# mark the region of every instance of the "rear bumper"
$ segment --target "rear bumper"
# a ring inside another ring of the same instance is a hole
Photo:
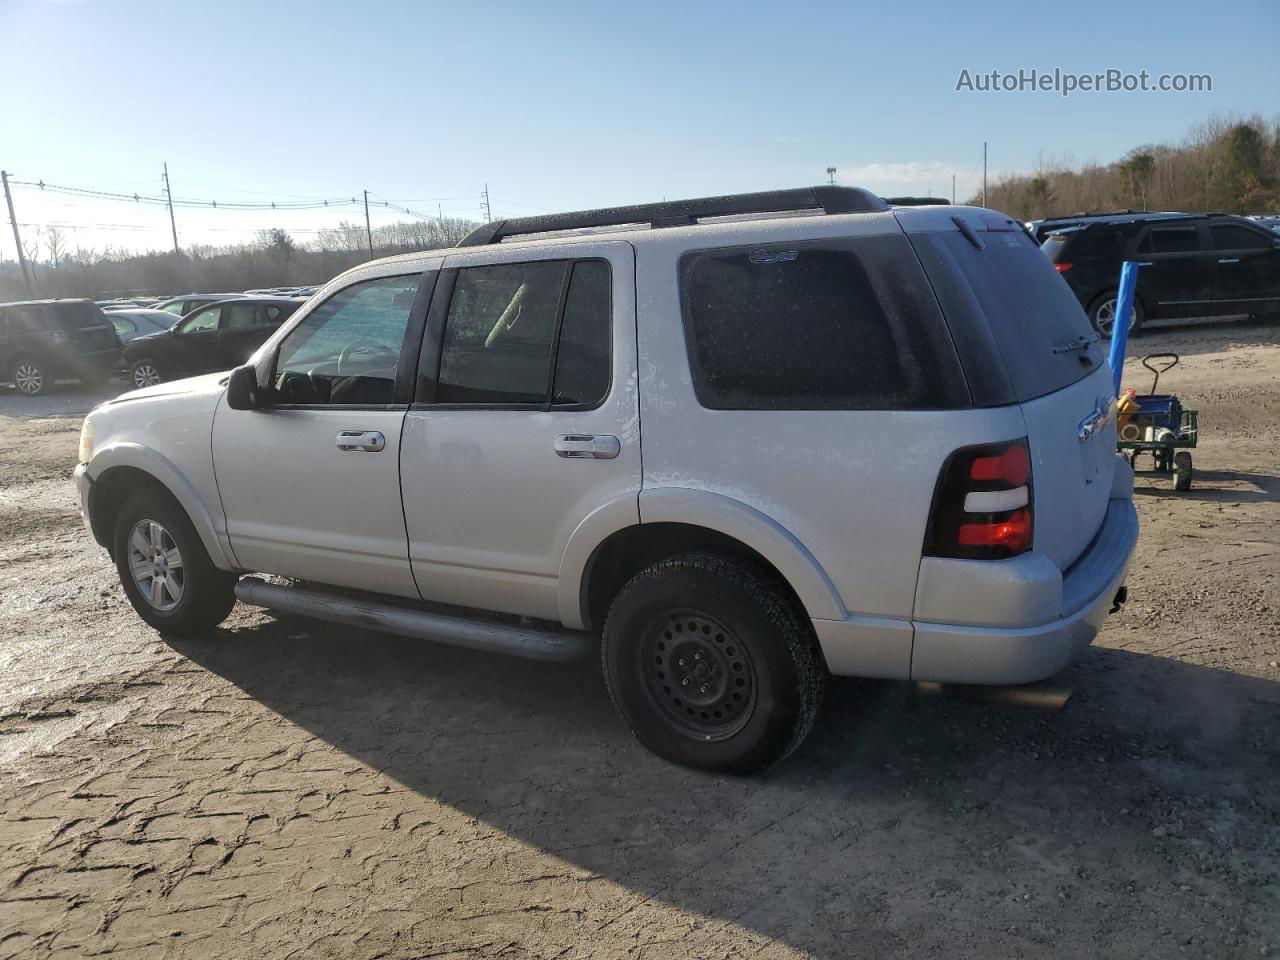
[[[1029,626],[993,626],[915,621],[910,674],[912,680],[975,684],[1014,684],[1035,682],[1056,673],[1078,657],[1098,633],[1125,578],[1138,537],[1138,518],[1131,498],[1111,499],[1104,523],[1091,546],[1060,579],[1060,603],[1057,616]]]

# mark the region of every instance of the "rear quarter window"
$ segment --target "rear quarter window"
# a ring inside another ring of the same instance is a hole
[[[725,248],[688,253],[680,260],[682,305],[695,392],[702,406],[713,409],[933,409],[969,406],[970,398],[941,315],[904,235],[832,241],[811,241],[770,246]]]
[[[1057,391],[1085,377],[1104,361],[1102,349],[1079,301],[1040,249],[1021,231],[977,233],[983,244],[980,250],[957,230],[914,234],[911,239],[932,283],[953,334],[996,351],[1007,376],[1014,401],[1022,402]],[[1069,349],[1083,338],[1095,341],[1083,350]],[[975,375],[966,356],[966,371],[972,380]],[[993,370],[979,375],[989,378],[996,374]]]

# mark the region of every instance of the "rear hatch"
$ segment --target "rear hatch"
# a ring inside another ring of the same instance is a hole
[[[975,403],[982,405],[1019,404],[1025,421],[1033,469],[1034,511],[1034,549],[1048,556],[1065,570],[1092,541],[1104,519],[1110,495],[1115,446],[1112,387],[1103,347],[1075,296],[1046,257],[1018,223],[998,214],[967,208],[897,211],[935,290],[962,359]]]
[[[114,326],[98,306],[90,301],[68,301],[50,303],[51,329],[65,333],[65,349],[72,354],[92,354],[119,348],[120,342]]]

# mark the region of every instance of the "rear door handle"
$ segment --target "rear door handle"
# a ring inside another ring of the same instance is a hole
[[[383,433],[378,431],[341,431],[336,438],[336,446],[341,450],[359,452],[379,452],[385,448],[385,437]]]
[[[558,436],[554,443],[554,449],[557,455],[563,458],[579,459],[583,458],[612,459],[619,455],[621,447],[619,438],[611,435],[595,435],[567,434]]]
[[[1218,264],[1231,264],[1240,262],[1240,258],[1226,258],[1222,259],[1218,259]]]

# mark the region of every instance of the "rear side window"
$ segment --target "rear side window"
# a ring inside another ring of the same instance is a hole
[[[90,302],[54,303],[51,308],[55,324],[60,328],[66,330],[73,330],[108,326],[109,321],[105,314],[97,305]]]
[[[1138,253],[1177,253],[1198,251],[1200,247],[1196,226],[1180,226],[1178,227],[1152,227],[1145,238],[1139,244]]]
[[[695,390],[701,405],[713,409],[917,409],[967,406],[969,400],[944,323],[905,237],[899,235],[830,242],[810,242],[763,248],[734,248],[686,254],[681,263],[683,308]]]
[[[976,347],[973,355],[984,356],[995,350],[1012,389],[1012,399],[1018,403],[1059,390],[1089,374],[1105,361],[1101,347],[1096,341],[1083,349],[1073,349],[1073,344],[1098,340],[1076,296],[1031,239],[1021,232],[978,232],[981,250],[957,230],[914,234],[911,238],[928,274],[953,334]],[[979,403],[998,403],[1001,392],[988,383],[974,385],[975,393],[986,393]],[[990,381],[1001,371],[968,369],[970,353],[965,352],[968,375]]]
[[[1068,262],[1098,257],[1112,257],[1121,255],[1125,237],[1124,232],[1115,228],[1085,229],[1060,235],[1060,249],[1055,257],[1048,244],[1055,238],[1050,238],[1042,248],[1056,262],[1060,260]]]
[[[602,260],[541,261],[460,268],[445,322],[439,374],[434,399],[436,403],[559,406],[596,406],[605,399],[611,380],[611,276],[609,264]]]
[[[1214,249],[1220,250],[1270,249],[1273,245],[1274,237],[1269,238],[1261,233],[1239,225],[1227,224],[1210,226]]]

